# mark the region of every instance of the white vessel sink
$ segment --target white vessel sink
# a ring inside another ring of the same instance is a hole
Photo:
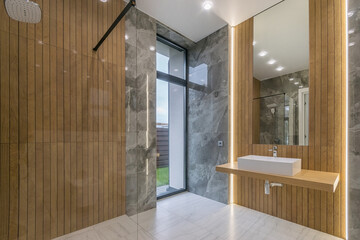
[[[249,156],[238,157],[238,168],[244,170],[272,174],[291,176],[295,175],[301,171],[301,159],[293,158],[271,157],[266,156],[248,155]]]

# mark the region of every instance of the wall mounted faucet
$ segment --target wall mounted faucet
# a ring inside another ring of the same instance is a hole
[[[278,147],[277,146],[273,146],[273,148],[268,150],[273,152],[273,157],[277,157],[277,151]]]
[[[270,188],[273,187],[283,187],[283,184],[279,183],[271,183],[267,180],[266,179],[264,187],[265,189],[265,194],[268,195],[270,194]]]

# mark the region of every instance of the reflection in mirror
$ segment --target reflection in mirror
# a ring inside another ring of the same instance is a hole
[[[309,83],[309,13],[308,0],[285,0],[255,17],[254,20],[254,40],[253,45],[254,49],[253,110],[253,143],[258,144],[301,145],[308,145],[308,131]]]

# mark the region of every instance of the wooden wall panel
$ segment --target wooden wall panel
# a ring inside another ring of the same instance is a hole
[[[335,193],[329,193],[303,188],[286,185],[282,188],[272,190],[271,195],[264,195],[264,181],[234,175],[234,202],[241,205],[328,233],[344,238],[345,234],[345,137],[346,81],[346,57],[345,0],[309,0],[310,34],[310,71],[309,146],[279,146],[278,153],[279,157],[293,157],[302,158],[302,168],[307,169],[340,173],[340,183]],[[234,158],[249,154],[266,155],[270,156],[272,153],[268,151],[273,146],[253,144],[251,128],[252,130],[253,79],[252,73],[253,51],[252,45],[253,39],[253,19],[252,18],[235,27],[234,66],[234,120]]]
[[[124,7],[122,1],[110,1],[104,4],[97,0],[37,0],[42,10],[42,21],[38,24],[26,24],[11,20],[5,12],[4,3],[0,3],[0,161],[0,239],[51,239],[120,215],[125,213],[125,54],[125,26],[123,21],[116,27],[110,36],[96,54],[91,50]]]

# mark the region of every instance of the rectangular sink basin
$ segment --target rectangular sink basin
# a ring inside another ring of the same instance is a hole
[[[238,168],[243,170],[257,172],[272,174],[289,176],[293,176],[301,171],[301,159],[293,158],[271,157],[266,156],[248,155],[249,156],[238,157]]]

